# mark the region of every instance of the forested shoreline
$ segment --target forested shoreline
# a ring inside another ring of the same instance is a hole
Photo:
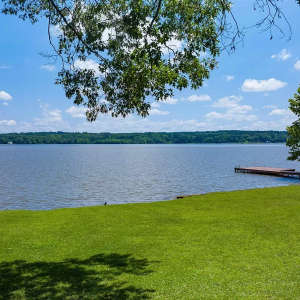
[[[167,144],[206,143],[286,143],[287,133],[284,131],[247,131],[227,130],[225,131],[187,132],[156,132],[134,133],[92,133],[50,132],[37,132],[0,134],[0,144],[86,144]]]

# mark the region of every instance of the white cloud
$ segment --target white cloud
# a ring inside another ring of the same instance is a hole
[[[2,100],[7,101],[12,100],[12,96],[8,93],[2,90],[1,92],[0,90],[0,100]]]
[[[297,118],[292,112],[287,109],[273,109],[269,114],[270,116],[274,116],[272,117],[277,119],[273,120],[259,120],[255,122],[251,125],[251,129],[254,130],[286,130],[286,127],[291,125]]]
[[[188,101],[191,102],[204,102],[211,101],[211,97],[209,95],[205,94],[201,95],[192,95],[185,99]]]
[[[153,108],[157,108],[161,107],[161,104],[170,104],[172,105],[177,103],[178,101],[178,99],[170,97],[169,97],[165,100],[164,100],[157,102],[158,101],[151,103],[151,107]],[[154,112],[154,114],[158,114],[160,113]],[[167,113],[162,113],[165,114]]]
[[[14,126],[16,125],[16,121],[14,120],[0,120],[0,126]]]
[[[86,116],[85,111],[86,113],[86,109],[84,107],[72,106],[70,107],[65,111],[69,114],[74,118],[85,118]]]
[[[129,116],[125,118],[114,118],[108,115],[102,115],[94,122],[88,122],[85,120],[77,120],[69,123],[67,122],[54,122],[50,124],[44,124],[40,125],[35,122],[25,122],[17,123],[19,124],[8,131],[11,132],[27,132],[50,131],[88,132],[160,132],[189,131],[197,131],[211,129],[215,129],[212,127],[209,128],[207,123],[193,119],[183,120],[174,119],[163,121],[154,121],[149,118],[141,118],[133,116]],[[0,132],[7,132],[8,130],[0,127]]]
[[[297,60],[295,64],[294,63],[294,67],[296,70],[300,70],[300,60]]]
[[[278,120],[274,121],[258,120],[245,125],[241,127],[240,126],[240,130],[260,130],[258,131],[267,130],[286,130],[286,127],[291,124],[291,122],[287,120],[285,118],[283,119]]]
[[[90,70],[94,71],[94,72],[96,76],[100,76],[103,74],[99,71],[99,67],[98,63],[91,59],[88,59],[84,61],[82,60],[77,59],[74,64],[74,67],[78,69],[85,70]]]
[[[62,120],[61,111],[62,110],[56,109],[54,110],[52,110],[47,112],[48,116],[51,121],[60,121]]]
[[[291,55],[288,51],[287,49],[282,49],[278,54],[274,54],[270,57],[273,59],[281,60],[284,61],[290,58],[291,56]]]
[[[197,120],[192,119],[188,120],[183,120],[173,119],[165,121],[154,121],[149,118],[128,117],[124,118],[113,118],[109,116],[103,116],[93,123],[85,122],[79,125],[81,127],[71,130],[74,131],[101,132],[163,132],[186,131],[195,131],[206,130],[208,125],[206,122],[201,122]]]
[[[231,113],[236,114],[243,114],[247,113],[253,109],[252,106],[248,105],[237,105],[237,106],[232,108],[230,111]]]
[[[234,107],[238,106],[238,101],[239,103],[242,99],[242,97],[238,97],[233,95],[231,96],[221,98],[217,101],[212,104],[212,107],[223,108],[234,108]]]
[[[275,105],[266,105],[262,107],[265,109],[275,109],[278,107]]]
[[[230,81],[234,80],[235,77],[232,75],[227,75],[226,78],[227,81]]]
[[[189,119],[185,120],[179,119],[173,119],[162,121],[154,121],[150,118],[139,118],[134,116],[130,116],[125,118],[113,118],[107,115],[103,115],[94,122],[92,123],[82,119],[73,120],[73,122],[54,122],[47,125],[37,125],[36,122],[18,122],[16,126],[7,127],[5,126],[0,127],[0,132],[26,132],[49,131],[89,132],[155,132],[196,131],[219,130],[285,130],[286,126],[290,125],[293,121],[292,117],[287,118],[286,116],[277,116],[275,120],[271,120],[259,119],[255,116],[251,115],[243,115],[233,119],[223,118],[221,112],[216,115],[220,118],[206,118],[206,120],[196,119]]]
[[[204,116],[207,118],[212,119],[219,119],[223,118],[223,114],[213,111],[208,113]]]
[[[224,97],[220,99],[212,104],[212,107],[221,109],[225,109],[225,112],[219,112],[213,111],[206,114],[205,117],[210,120],[217,119],[222,119],[224,120],[240,122],[245,121],[253,121],[257,119],[256,115],[251,114],[247,114],[253,109],[252,106],[248,105],[240,105],[239,103],[242,99],[242,97],[238,97],[233,95],[233,96]]]
[[[62,115],[62,111],[59,109],[53,109],[47,104],[41,102],[41,100],[37,100],[40,102],[41,116],[32,120],[33,121],[28,121],[18,122],[18,125],[14,129],[15,132],[26,132],[30,131],[34,132],[43,131],[43,132],[48,131],[75,131],[73,124],[67,122],[63,120]]]
[[[204,116],[208,119],[221,119],[230,121],[241,122],[245,122],[255,121],[257,118],[257,116],[252,114],[244,114],[244,112],[242,113],[234,113],[231,111],[227,111],[223,113],[219,113],[214,111],[209,113],[208,113]],[[231,125],[234,126],[234,124]]]
[[[286,116],[292,115],[292,112],[290,110],[286,109],[281,109],[275,108],[277,109],[273,109],[269,114],[269,115],[273,115]]]
[[[168,104],[173,105],[177,103],[178,101],[178,99],[172,97],[168,97],[167,99],[159,101],[160,102],[156,102],[158,101],[151,103],[151,107],[156,108],[160,107],[162,103],[163,104]]]
[[[160,107],[160,103],[156,102],[153,102],[151,105],[151,107],[155,108],[159,108]]]
[[[18,122],[17,126],[11,127],[0,126],[0,132],[54,131],[87,132],[160,132],[189,131],[224,130],[230,130],[234,129],[239,130],[285,130],[286,126],[292,123],[294,116],[272,116],[276,120],[258,119],[255,115],[246,113],[242,114],[230,114],[226,108],[225,112],[219,111],[210,112],[206,118],[192,119],[183,120],[181,119],[153,120],[153,118],[142,118],[132,115],[125,118],[114,118],[108,115],[101,115],[94,123],[88,122],[84,119],[70,119],[69,121],[51,122]]]
[[[44,65],[43,66],[42,64],[41,69],[51,72],[55,70],[55,66],[50,64],[46,64]]]
[[[40,107],[42,111],[42,118],[36,118],[34,124],[40,126],[47,126],[52,123],[58,123],[62,121],[62,114],[61,110],[57,109],[53,109],[51,110],[49,109],[49,105],[45,104],[41,104]]]
[[[284,87],[288,84],[287,83],[276,79],[275,78],[271,78],[266,80],[246,79],[244,82],[242,86],[242,90],[245,92],[263,92],[274,91]]]
[[[175,104],[179,101],[175,98],[169,97],[165,100],[161,102],[163,103],[170,104]]]
[[[151,109],[149,114],[152,115],[167,115],[170,113],[167,111],[163,111],[156,108],[152,108],[154,109]]]

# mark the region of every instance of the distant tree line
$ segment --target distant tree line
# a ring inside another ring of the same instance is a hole
[[[171,144],[200,143],[285,143],[287,138],[287,132],[283,131],[248,131],[226,130],[224,131],[188,132],[156,132],[134,133],[92,133],[48,132],[37,132],[0,134],[0,144],[7,144],[11,143],[16,144]]]

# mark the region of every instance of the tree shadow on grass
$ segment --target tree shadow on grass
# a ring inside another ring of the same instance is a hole
[[[70,299],[74,300],[91,299],[149,299],[154,290],[146,289],[128,284],[126,281],[120,279],[119,276],[125,273],[137,276],[144,276],[153,272],[149,267],[152,262],[146,259],[137,259],[129,254],[124,255],[113,253],[115,254],[99,254],[84,260],[74,259],[70,259],[59,262],[34,262],[32,263],[21,260],[0,263],[0,299],[31,299],[48,299],[55,300]]]

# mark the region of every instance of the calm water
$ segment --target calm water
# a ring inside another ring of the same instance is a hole
[[[263,145],[225,145],[220,145],[0,145],[0,209],[47,209],[96,205],[103,204],[106,200],[109,204],[135,202],[143,202],[172,199],[178,195],[185,194],[195,194],[219,191],[271,186],[286,185],[299,182],[299,180],[257,175],[243,174],[234,174],[234,167],[238,165],[247,166],[253,165],[260,166],[285,167],[292,167],[300,169],[300,163],[287,161],[287,149],[283,144]]]

